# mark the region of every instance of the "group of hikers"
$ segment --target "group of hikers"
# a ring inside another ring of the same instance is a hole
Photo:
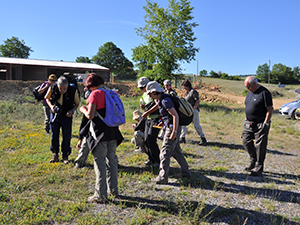
[[[181,114],[178,110],[177,94],[171,87],[171,80],[164,80],[164,89],[155,81],[149,81],[147,77],[140,77],[137,82],[137,87],[143,91],[140,101],[140,110],[133,111],[133,119],[138,122],[133,124],[134,136],[131,141],[136,147],[136,151],[146,152],[149,160],[144,164],[148,166],[159,167],[159,175],[151,181],[157,184],[168,184],[170,160],[173,156],[180,166],[182,172],[175,177],[191,178],[191,173],[187,162],[181,150],[180,144],[186,142],[187,127],[180,125]],[[118,197],[118,158],[116,154],[116,148],[124,140],[118,126],[107,125],[104,119],[108,107],[106,98],[108,94],[103,78],[95,73],[90,73],[84,82],[87,100],[86,105],[80,107],[82,117],[77,148],[80,152],[75,160],[75,167],[79,168],[83,167],[90,151],[94,157],[94,167],[96,178],[94,195],[88,198],[87,202],[106,203],[108,194]],[[57,79],[55,75],[51,74],[46,82],[40,86],[39,93],[44,93],[43,107],[45,114],[45,132],[51,135],[51,146],[52,156],[50,163],[59,162],[59,140],[60,128],[62,128],[62,141],[61,148],[63,163],[68,164],[71,151],[70,143],[71,139],[73,114],[79,106],[80,101],[78,89],[67,76],[61,76]],[[259,85],[255,77],[247,77],[244,86],[250,90],[246,98],[246,118],[242,136],[244,145],[250,156],[250,165],[244,169],[251,172],[253,176],[261,175],[263,171],[263,163],[265,158],[267,141],[271,118],[273,109],[272,104],[272,97],[267,89]],[[207,141],[199,121],[199,94],[192,86],[189,80],[184,80],[181,85],[185,92],[184,97],[193,108],[192,122],[200,138],[199,145],[206,145]],[[162,140],[161,149],[157,143],[157,138]],[[252,140],[256,139],[256,149]]]

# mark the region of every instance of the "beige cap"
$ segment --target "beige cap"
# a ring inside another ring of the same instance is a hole
[[[152,81],[148,83],[146,87],[147,94],[157,91],[155,92],[164,92],[164,88],[161,87],[158,83],[159,82],[153,81]]]
[[[140,79],[139,77],[138,84],[138,88],[145,87],[149,81],[150,80],[146,77],[141,77]]]

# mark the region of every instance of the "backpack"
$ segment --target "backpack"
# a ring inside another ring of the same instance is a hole
[[[179,125],[183,125],[185,126],[189,125],[193,120],[193,117],[194,109],[190,103],[184,98],[167,94],[164,94],[161,99],[160,104],[161,104],[162,100],[167,97],[172,98],[170,99],[174,102],[175,108],[179,116]],[[172,122],[172,118],[170,118],[171,120]]]
[[[97,116],[101,119],[102,119],[105,124],[110,127],[116,127],[126,123],[125,114],[125,110],[122,102],[117,93],[111,90],[105,90],[101,88],[99,89],[105,92],[106,110],[105,116],[104,118],[96,111]]]
[[[80,95],[80,93],[78,84],[77,80],[72,76],[70,75],[63,75],[68,81],[70,86],[74,86],[78,92],[79,97]]]
[[[33,94],[36,100],[39,101],[43,100],[45,95],[46,95],[46,92],[48,91],[45,91],[41,94],[38,93],[39,88],[40,90],[41,85],[38,86],[33,89]]]

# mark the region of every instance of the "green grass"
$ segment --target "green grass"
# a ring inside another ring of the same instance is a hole
[[[205,224],[218,221],[231,221],[231,224],[244,223],[246,214],[250,222],[258,216],[273,224],[280,224],[283,220],[299,222],[300,215],[289,216],[281,211],[277,204],[292,204],[300,210],[296,197],[299,196],[300,177],[296,174],[300,174],[298,150],[300,145],[299,136],[299,122],[286,119],[275,114],[273,115],[266,162],[267,174],[263,179],[251,179],[243,169],[249,158],[241,143],[241,134],[244,117],[244,110],[240,105],[215,103],[201,103],[200,121],[209,144],[204,147],[194,144],[199,140],[192,125],[188,127],[187,145],[181,145],[193,175],[192,179],[176,179],[172,176],[180,172],[179,166],[174,159],[171,160],[170,185],[155,185],[150,180],[158,175],[158,169],[143,167],[147,157],[144,153],[134,152],[134,147],[130,140],[133,134],[132,125],[132,112],[139,108],[138,97],[122,97],[126,112],[127,123],[120,127],[125,140],[117,149],[119,160],[119,189],[122,199],[113,199],[106,205],[87,204],[85,199],[93,193],[95,178],[92,154],[88,158],[88,167],[76,170],[72,162],[77,156],[76,143],[81,116],[79,112],[75,113],[72,134],[72,153],[70,157],[71,163],[65,166],[62,162],[51,164],[47,162],[51,159],[50,144],[50,137],[43,133],[43,110],[41,104],[35,104],[27,96],[9,101],[0,101],[0,224],[48,224],[52,223],[65,224],[71,223],[82,224]],[[249,209],[249,204],[238,205],[229,199],[238,199],[237,202],[245,203],[250,199],[261,199],[260,203]],[[232,84],[225,85],[232,92],[240,92],[234,80]],[[287,194],[286,198],[280,197]]]

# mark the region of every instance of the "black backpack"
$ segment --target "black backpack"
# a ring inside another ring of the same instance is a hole
[[[184,98],[167,94],[163,94],[160,100],[160,105],[162,104],[162,100],[167,97],[172,98],[170,99],[174,102],[175,108],[179,116],[179,125],[183,125],[186,126],[190,124],[193,120],[193,117],[194,109],[190,103]],[[169,116],[169,123],[172,123],[173,119],[173,117],[171,116]]]
[[[39,101],[43,100],[45,95],[46,95],[46,92],[48,91],[45,91],[41,94],[38,93],[39,88],[40,90],[41,85],[38,86],[33,89],[33,94],[36,100]]]

